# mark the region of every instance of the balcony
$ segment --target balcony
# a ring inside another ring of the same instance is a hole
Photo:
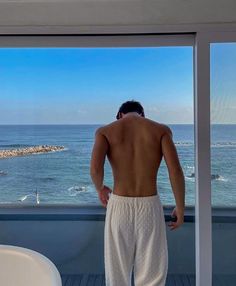
[[[52,260],[57,267],[62,277],[63,286],[78,285],[104,285],[104,221],[106,212],[105,208],[98,206],[58,206],[52,205],[44,206],[40,205],[32,206],[6,205],[1,207],[0,212],[0,224],[1,228],[0,239],[0,244],[10,244],[29,248],[40,252]],[[236,238],[236,208],[213,208],[212,214],[213,232],[213,286],[236,286],[236,280],[235,269],[236,261],[236,253],[234,249]],[[185,215],[185,223],[178,231],[170,231],[167,227],[167,233],[169,256],[169,267],[167,283],[168,286],[189,285],[195,285],[195,234],[194,211],[193,207],[187,207]],[[171,206],[165,206],[164,210],[166,222],[170,219],[170,214]]]

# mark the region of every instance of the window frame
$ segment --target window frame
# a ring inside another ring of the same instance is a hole
[[[236,28],[235,31],[209,31],[196,33],[195,43],[194,68],[194,80],[195,88],[194,99],[195,103],[194,105],[195,149],[195,169],[196,177],[195,218],[195,236],[196,242],[195,246],[196,260],[196,285],[212,285],[212,214],[211,191],[211,158],[210,135],[211,130],[210,109],[210,45],[213,43],[225,43],[236,42]]]
[[[119,47],[123,46],[130,47],[146,46],[187,46],[192,45],[194,48],[194,54],[193,58],[194,64],[194,124],[195,150],[195,170],[196,174],[195,187],[196,196],[195,209],[195,237],[196,241],[195,246],[196,252],[196,285],[212,285],[212,226],[211,185],[210,172],[211,174],[210,162],[211,158],[210,153],[210,43],[236,42],[236,27],[231,25],[218,31],[219,25],[216,25],[217,29],[214,29],[214,26],[205,30],[204,26],[200,28],[192,28],[187,25],[180,28],[173,27],[163,29],[152,27],[151,30],[159,30],[159,34],[150,33],[145,29],[141,27],[139,28],[144,31],[140,36],[137,32],[129,34],[127,30],[122,34],[112,34],[102,35],[100,34],[82,35],[59,34],[55,35],[49,33],[45,35],[34,35],[11,35],[11,33],[0,36],[0,47],[106,47]],[[41,212],[39,206],[33,207],[30,211],[24,206],[20,206],[19,211],[28,215],[33,214],[37,209],[37,213],[45,212],[45,206]],[[17,206],[9,205],[5,207],[0,206],[0,213],[14,214],[13,209]],[[69,213],[72,209],[72,214],[77,212],[75,208],[69,207],[64,205],[60,208],[59,213]],[[52,214],[54,214],[53,207],[49,205],[46,212]],[[164,34],[164,31],[172,30],[176,34]],[[86,214],[86,207],[80,207]],[[98,212],[102,209],[97,207],[96,211]],[[188,33],[180,33],[184,31]]]

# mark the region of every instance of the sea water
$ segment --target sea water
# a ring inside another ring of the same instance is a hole
[[[0,149],[4,150],[39,145],[58,145],[66,148],[62,151],[0,159],[0,203],[37,204],[101,204],[90,177],[90,166],[91,153],[94,142],[94,136],[96,129],[101,125],[0,125]],[[236,125],[212,125],[211,130],[212,204],[218,206],[236,206]],[[173,136],[185,177],[186,185],[186,205],[194,205],[195,201],[194,143],[194,125],[173,125],[169,125],[173,132]],[[161,200],[164,205],[174,204],[174,197],[172,192],[167,169],[163,159],[158,175],[157,184]],[[105,160],[105,168],[104,183],[112,189],[113,185],[112,171],[107,159]]]

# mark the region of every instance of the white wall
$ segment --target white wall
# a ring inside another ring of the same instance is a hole
[[[193,24],[236,23],[236,0],[167,0],[76,0],[72,1],[68,0],[12,0],[0,0],[0,26],[34,26],[41,25],[52,26],[57,25],[93,26],[106,25],[110,26],[115,25],[170,25]]]

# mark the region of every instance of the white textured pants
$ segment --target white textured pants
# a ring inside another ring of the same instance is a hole
[[[116,195],[111,193],[108,201],[105,220],[104,241],[104,250],[105,276],[106,286],[131,286],[132,269],[134,272],[134,282],[135,286],[165,286],[168,266],[168,253],[166,235],[166,229],[163,208],[158,194],[153,196],[139,197],[129,197]]]

